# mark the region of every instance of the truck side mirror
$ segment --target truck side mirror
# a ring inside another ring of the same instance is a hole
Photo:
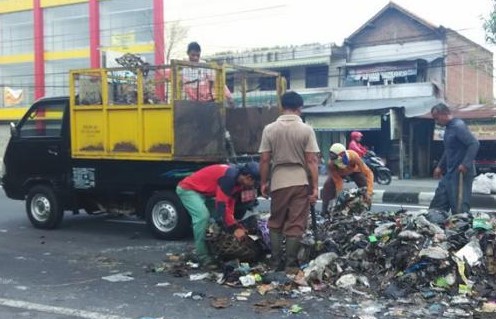
[[[14,122],[10,122],[10,133],[12,137],[17,137],[18,135],[18,131],[15,123]]]

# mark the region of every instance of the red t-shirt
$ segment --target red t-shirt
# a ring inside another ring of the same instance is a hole
[[[195,191],[207,197],[215,197],[215,204],[217,213],[223,217],[225,227],[229,228],[237,223],[234,217],[235,199],[236,195],[241,191],[241,187],[236,183],[239,175],[239,170],[236,166],[232,166],[223,164],[215,164],[204,168],[183,179],[178,186],[186,190],[190,190]]]

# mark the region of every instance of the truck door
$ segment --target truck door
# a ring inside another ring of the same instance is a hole
[[[67,114],[64,118],[64,112],[67,106],[67,99],[49,99],[42,100],[33,105],[26,116],[22,119],[17,128],[17,136],[11,139],[11,154],[15,155],[8,164],[10,171],[17,181],[24,184],[31,180],[43,180],[50,181],[59,185],[64,182],[68,168],[69,156],[69,149],[67,131]]]

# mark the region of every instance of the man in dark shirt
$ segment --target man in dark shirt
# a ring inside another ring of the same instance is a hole
[[[442,178],[436,190],[435,195],[430,204],[430,209],[437,209],[447,211],[451,210],[452,213],[456,213],[469,212],[473,178],[475,174],[474,160],[477,154],[479,147],[479,142],[469,130],[465,123],[460,119],[453,117],[448,107],[442,103],[432,108],[431,113],[436,123],[441,126],[445,126],[444,141],[444,151],[440,161],[434,172],[434,178]],[[458,193],[459,177],[463,177],[463,186],[461,204],[461,211],[459,211],[458,202],[459,202]]]

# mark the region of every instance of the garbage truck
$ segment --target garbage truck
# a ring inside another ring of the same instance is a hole
[[[126,67],[74,70],[69,73],[69,96],[44,98],[35,102],[17,123],[11,123],[11,136],[4,156],[2,186],[8,198],[24,201],[28,218],[35,228],[52,229],[60,226],[65,212],[96,214],[107,213],[133,215],[145,220],[148,227],[155,236],[164,239],[174,239],[184,237],[190,231],[190,219],[174,190],[181,179],[204,166],[216,163],[232,163],[251,158],[256,153],[264,126],[276,119],[280,111],[280,97],[284,90],[284,79],[276,72],[212,63],[195,63],[184,61],[172,61],[170,65],[155,66],[135,64]]]

